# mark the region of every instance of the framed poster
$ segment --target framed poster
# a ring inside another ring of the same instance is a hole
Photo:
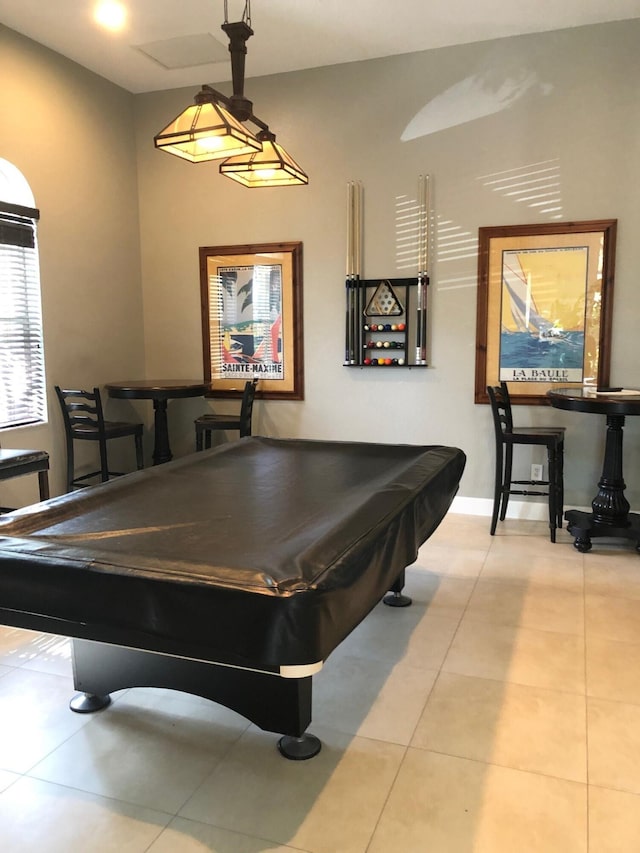
[[[489,403],[486,386],[508,381],[512,403],[533,405],[548,404],[546,393],[555,384],[580,386],[584,384],[607,385],[609,380],[611,323],[617,219],[579,222],[479,228],[476,351],[475,403]]]
[[[241,396],[246,381],[258,377],[256,397],[301,400],[303,395],[302,274],[302,242],[212,247],[200,247],[200,270],[204,376],[211,388],[210,396]]]

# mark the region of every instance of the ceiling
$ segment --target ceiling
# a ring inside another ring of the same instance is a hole
[[[255,34],[248,43],[246,78],[412,52],[503,37],[640,17],[640,0],[515,0],[330,0],[252,0],[251,24]],[[128,25],[118,35],[99,28],[93,21],[93,0],[0,0],[0,21],[7,26],[52,49],[130,91],[137,93],[230,80],[227,37],[220,28],[224,18],[224,0],[121,0],[129,9]],[[228,21],[241,21],[245,0],[228,0]]]

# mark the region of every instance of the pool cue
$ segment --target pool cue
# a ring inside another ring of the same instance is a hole
[[[423,363],[427,365],[427,322],[428,310],[427,301],[428,287],[430,283],[429,270],[430,242],[431,236],[430,221],[431,202],[430,191],[431,187],[430,180],[430,176],[426,174],[425,179],[424,210],[424,225],[423,292],[423,306],[424,310],[423,317],[423,333],[422,337],[423,347]]]
[[[364,292],[361,284],[362,272],[362,250],[363,232],[362,205],[363,189],[360,182],[355,182],[355,222],[354,233],[355,237],[354,280],[356,300],[354,321],[355,325],[355,363],[361,365],[363,361],[364,333],[363,325],[364,321]]]
[[[357,182],[353,182],[353,257],[352,280],[352,338],[353,344],[352,363],[357,365],[360,361],[359,352],[359,335],[358,330],[359,326],[358,311],[359,298],[358,277],[358,194],[359,188]]]
[[[353,363],[352,319],[352,286],[354,255],[353,245],[354,237],[353,206],[353,182],[348,182],[347,187],[347,238],[346,271],[345,287],[346,299],[345,338],[345,359],[344,364],[348,365]]]
[[[429,217],[429,176],[420,175],[418,187],[418,256],[416,348],[415,363],[421,365],[427,365],[426,350],[427,303],[428,269]]]

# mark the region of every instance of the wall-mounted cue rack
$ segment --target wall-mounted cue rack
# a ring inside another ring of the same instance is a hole
[[[427,367],[427,327],[428,249],[429,245],[428,222],[429,213],[428,196],[429,176],[420,176],[418,189],[417,226],[418,240],[418,270],[415,278],[382,279],[362,279],[362,185],[357,182],[349,182],[347,204],[348,213],[346,295],[345,351],[344,366],[385,368],[406,367]]]

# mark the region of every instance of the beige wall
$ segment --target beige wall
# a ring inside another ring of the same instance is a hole
[[[268,121],[310,175],[309,187],[250,191],[220,176],[215,165],[192,165],[153,149],[152,136],[188,103],[198,87],[136,96],[146,354],[148,373],[196,375],[201,366],[198,265],[198,246],[300,240],[304,243],[305,402],[263,402],[256,407],[256,429],[272,435],[392,442],[456,444],[467,451],[469,461],[459,494],[479,498],[490,497],[494,459],[489,407],[474,405],[477,236],[478,226],[550,221],[552,214],[567,220],[619,218],[613,327],[612,382],[627,385],[639,384],[640,348],[636,327],[640,304],[635,272],[640,266],[640,214],[634,189],[640,176],[639,56],[640,22],[632,21],[483,43],[246,81],[246,91],[260,117]],[[372,371],[343,368],[346,183],[360,179],[365,185],[365,277],[411,275],[398,263],[400,240],[399,204],[415,195],[420,173],[432,175],[437,222],[431,284],[430,370]],[[518,420],[567,424],[567,499],[582,506],[590,502],[599,472],[604,435],[604,418],[531,407],[517,409]],[[542,162],[553,171],[548,204],[538,208],[497,187],[496,178],[521,175],[524,181]],[[629,418],[625,446],[629,499],[640,504],[640,435],[640,419]],[[411,120],[430,102],[432,132],[404,142],[400,138]],[[188,450],[193,437],[185,425],[181,450]]]
[[[639,345],[636,326],[640,305],[635,271],[640,267],[640,216],[635,193],[640,171],[639,22],[634,21],[490,42],[246,81],[247,96],[310,175],[309,187],[251,191],[220,177],[215,165],[194,166],[153,149],[153,135],[189,102],[198,87],[133,96],[41,47],[0,27],[0,156],[14,162],[28,178],[43,216],[39,227],[48,384],[96,384],[124,377],[199,377],[202,371],[198,263],[198,246],[300,240],[304,243],[305,401],[263,401],[256,406],[256,430],[270,435],[459,445],[469,457],[460,495],[488,499],[493,476],[493,450],[489,409],[473,404],[478,226],[547,221],[550,215],[496,188],[487,176],[526,174],[543,161],[553,166],[562,220],[619,218],[611,379],[615,384],[638,385]],[[398,210],[405,199],[414,197],[420,173],[432,175],[436,217],[432,270],[429,369],[373,373],[342,367],[347,180],[361,179],[365,187],[365,275],[371,278],[412,274],[399,263],[401,240]],[[567,425],[567,499],[572,504],[588,504],[599,472],[604,429],[601,417],[522,407],[518,419]],[[57,490],[64,457],[60,419],[50,398],[51,427],[4,433],[5,446],[40,446],[52,452]],[[184,454],[193,447],[192,417],[203,409],[203,400],[170,403],[169,419],[174,451]],[[627,419],[625,459],[630,503],[640,507],[640,419]],[[431,131],[403,143],[404,128],[429,103]],[[149,406],[110,402],[111,412],[150,420]]]
[[[144,374],[138,216],[138,199],[133,116],[133,96],[62,57],[0,26],[0,156],[14,163],[29,181],[41,218],[38,226],[49,415],[49,425],[3,432],[1,439],[5,447],[41,447],[52,455],[52,492],[62,491],[62,473],[65,460],[61,417],[53,389],[54,384],[70,387],[100,385],[109,380]],[[34,500],[38,490],[35,476],[3,484],[3,503],[12,503],[12,496]],[[122,447],[123,460],[127,465],[134,452]]]

